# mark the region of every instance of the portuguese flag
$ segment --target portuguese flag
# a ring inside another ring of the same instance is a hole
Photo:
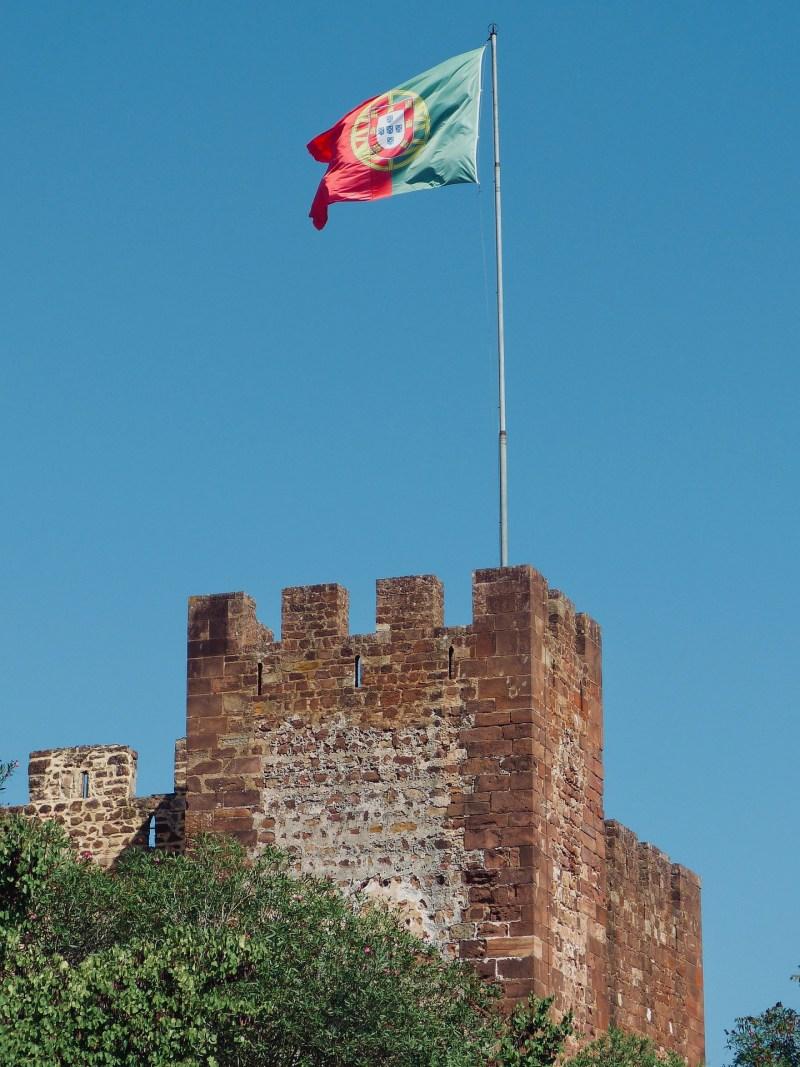
[[[332,127],[309,142],[308,150],[315,159],[328,165],[309,212],[315,228],[322,229],[328,220],[328,204],[339,201],[368,200],[456,183],[477,182],[476,152],[477,148],[482,47],[451,59],[359,105]]]

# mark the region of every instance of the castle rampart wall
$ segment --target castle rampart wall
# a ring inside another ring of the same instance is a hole
[[[693,1064],[702,1061],[704,1053],[704,1021],[700,892],[699,878],[685,867],[671,863],[669,857],[651,845],[639,841],[634,833],[613,820],[606,824],[609,901],[609,989],[612,1021],[618,1026],[650,1036],[663,1047],[675,1049]]]

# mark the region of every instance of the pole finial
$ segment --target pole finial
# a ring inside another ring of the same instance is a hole
[[[493,22],[493,23],[489,24],[488,30],[488,34],[489,38],[497,35],[497,31],[498,29],[497,24]]]

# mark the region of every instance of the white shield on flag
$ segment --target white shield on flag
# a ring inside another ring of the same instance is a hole
[[[391,94],[386,94],[372,105],[369,114],[369,132],[368,137],[371,153],[381,159],[392,159],[402,154],[408,147],[414,137],[414,98],[405,93],[399,98],[391,99]]]
[[[403,108],[394,108],[378,118],[376,132],[376,140],[382,149],[391,149],[402,142],[405,129],[405,112]]]

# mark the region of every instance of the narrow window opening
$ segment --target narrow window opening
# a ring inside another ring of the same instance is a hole
[[[153,850],[156,846],[156,818],[154,813],[149,819],[148,828],[148,848]]]
[[[81,798],[86,800],[89,796],[89,774],[87,771],[83,771],[81,775]]]
[[[263,664],[260,662],[258,662],[257,667],[257,695],[262,695],[263,677]]]
[[[360,688],[362,684],[362,680],[361,657],[356,655],[354,663],[354,685],[356,688]]]
[[[448,678],[452,680],[455,676],[455,673],[454,646],[450,646],[448,653]]]

